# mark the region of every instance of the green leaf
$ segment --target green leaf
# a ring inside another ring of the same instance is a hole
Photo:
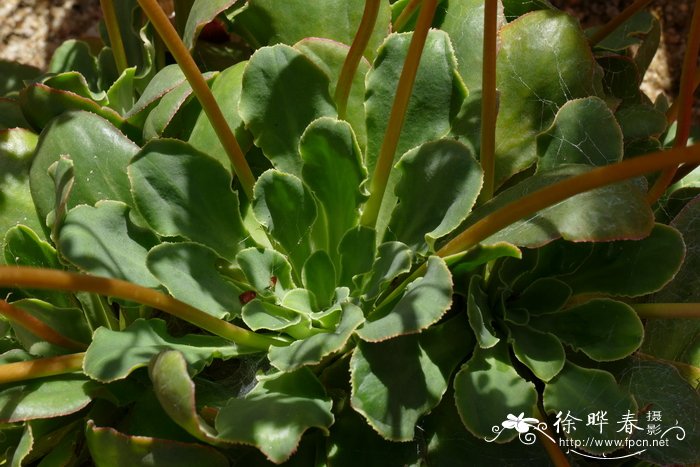
[[[0,130],[16,128],[23,128],[28,129],[30,126],[23,114],[18,101],[16,99],[0,97]],[[2,68],[2,62],[0,62],[0,68]],[[2,93],[0,90],[0,96]]]
[[[242,286],[225,279],[219,272],[220,266],[228,263],[211,249],[200,244],[194,243],[161,243],[149,251],[146,260],[148,269],[168,290],[172,296],[215,317],[228,320],[235,316],[239,315],[242,305],[238,297],[245,291]]]
[[[664,113],[647,104],[634,104],[620,107],[615,114],[623,134],[626,143],[659,137],[667,128],[667,121]]]
[[[331,411],[332,402],[326,395],[323,387],[310,370],[303,368],[291,373],[278,373],[262,380],[243,398],[230,400],[226,406],[219,411],[215,426],[222,440],[253,445],[263,452],[268,459],[276,463],[281,463],[289,458],[296,449],[303,434],[310,428],[315,427],[326,433],[335,419]]]
[[[235,18],[254,39],[258,46],[279,43],[291,45],[307,37],[321,37],[350,45],[359,26],[363,11],[364,4],[363,0],[327,0],[309,3],[303,0],[288,0],[282,3],[271,0],[249,0],[247,9]],[[388,34],[390,18],[390,6],[383,1],[379,7],[378,16],[365,53],[371,59],[382,39]]]
[[[618,52],[641,43],[643,38],[652,28],[655,17],[650,11],[642,10],[631,17],[624,22],[602,40],[596,44],[596,48],[604,49]],[[593,27],[586,30],[586,35],[590,37],[601,28],[599,27]]]
[[[159,282],[146,267],[146,257],[148,250],[156,244],[157,240],[154,234],[133,224],[129,217],[129,207],[122,202],[109,200],[96,203],[95,207],[82,205],[74,208],[68,212],[58,238],[58,249],[69,261],[85,271],[95,275],[121,279],[148,287],[155,288],[159,286]]]
[[[232,260],[237,252],[247,245],[248,234],[244,227],[239,210],[238,195],[231,190],[231,175],[220,163],[182,142],[171,140],[156,140],[147,144],[132,161],[128,168],[135,203],[139,211],[154,231],[163,236],[181,236],[210,247],[226,259]]]
[[[55,208],[55,191],[54,184],[48,173],[49,167],[63,155],[69,155],[75,166],[75,179],[67,209],[82,204],[94,205],[97,201],[105,199],[118,200],[131,206],[132,202],[126,170],[127,163],[137,152],[139,148],[112,125],[96,115],[86,112],[70,112],[53,120],[41,135],[30,173],[31,192],[40,218],[45,219],[47,214]]]
[[[366,322],[357,332],[361,339],[370,342],[379,342],[396,336],[420,332],[438,321],[450,307],[452,303],[452,282],[449,270],[443,260],[436,256],[431,256],[428,260],[425,275],[411,282],[406,288],[405,292],[395,305],[387,307],[369,316]]]
[[[570,439],[579,441],[586,451],[597,453],[609,453],[619,448],[613,443],[626,439],[629,435],[620,427],[622,419],[629,414],[635,417],[637,410],[637,404],[630,393],[620,387],[610,373],[596,369],[585,369],[568,362],[553,380],[546,384],[543,396],[543,404],[547,413],[557,415],[559,423],[555,422],[551,428],[555,433],[565,435]],[[606,423],[598,425],[590,422],[587,415],[603,412]],[[602,439],[613,441],[611,446],[606,443],[592,443],[586,439]],[[566,415],[573,424],[567,431]]]
[[[274,250],[268,249],[249,248],[239,252],[236,257],[236,262],[241,269],[246,278],[248,283],[256,290],[257,294],[263,295],[272,291],[280,299],[290,290],[295,287],[292,277],[292,272],[291,267],[285,256]]]
[[[35,67],[13,61],[0,60],[0,96],[6,95],[14,91],[17,91],[24,87],[24,81],[33,79],[39,75],[40,75],[41,71]]]
[[[187,362],[182,353],[174,350],[166,350],[154,357],[149,366],[149,375],[153,385],[153,389],[163,409],[172,420],[197,439],[216,445],[216,432],[197,412],[195,401],[195,385],[188,372]]]
[[[623,303],[607,299],[596,299],[574,307],[558,312],[531,318],[530,325],[537,329],[554,334],[576,350],[580,350],[596,361],[609,361],[624,358],[639,348],[644,336],[644,328],[636,312],[629,306]]]
[[[300,136],[309,123],[322,116],[336,117],[336,112],[329,93],[329,78],[310,60],[294,48],[282,44],[258,49],[250,59],[243,75],[243,86],[239,106],[239,112],[248,129],[253,133],[256,145],[260,147],[276,168],[284,172],[300,175],[301,159],[298,152]],[[291,113],[282,109],[295,109]]]
[[[359,465],[366,467],[385,467],[391,465],[411,466],[420,465],[419,454],[420,449],[419,441],[414,441],[402,443],[387,441],[371,428],[363,418],[348,406],[341,413],[336,415],[336,420],[331,431],[328,444],[328,459],[329,465],[340,467],[351,467]]]
[[[445,139],[427,143],[406,153],[396,165],[396,170],[400,172],[400,178],[394,190],[399,203],[394,209],[389,224],[388,232],[415,251],[425,252],[427,247],[433,249],[437,239],[451,233],[466,218],[476,200],[482,185],[483,173],[469,148],[456,141]]]
[[[11,423],[38,419],[58,417],[74,413],[84,408],[91,402],[89,391],[95,384],[83,375],[61,375],[42,379],[3,385],[0,391],[0,423]]]
[[[401,275],[410,271],[413,259],[413,253],[408,246],[400,242],[387,242],[379,245],[374,262],[364,281],[362,289],[363,293],[363,300],[368,301],[374,300],[392,281]]]
[[[637,179],[610,185],[576,195],[502,229],[483,242],[489,245],[503,240],[517,246],[538,247],[558,238],[579,242],[592,241],[607,241],[625,239],[637,239],[647,236],[653,227],[653,216],[646,200],[646,189]],[[473,224],[487,215],[525,195],[551,184],[585,172],[589,168],[577,165],[569,165],[534,175],[515,186],[502,192],[489,202],[474,210],[467,219],[462,228]]]
[[[360,308],[352,304],[342,304],[342,316],[334,332],[316,334],[303,340],[297,340],[284,347],[271,347],[268,354],[269,361],[274,367],[285,372],[294,371],[303,366],[319,364],[324,358],[344,348],[351,335],[364,320],[364,316]]]
[[[500,104],[496,130],[496,183],[500,184],[509,177],[527,168],[537,160],[537,135],[551,124],[559,107],[569,100],[594,94],[594,86],[596,65],[586,39],[576,19],[564,13],[548,10],[542,10],[520,17],[500,31],[500,47],[497,58],[497,86],[500,92]],[[532,66],[536,59],[537,66]]]
[[[534,11],[552,9],[553,8],[549,0],[502,0],[505,16],[509,22],[514,20],[521,16]]]
[[[539,332],[526,326],[519,326],[508,323],[509,337],[509,342],[512,344],[513,352],[516,358],[530,369],[536,377],[545,382],[549,381],[561,371],[566,361],[566,356],[565,351],[560,341],[553,334]]]
[[[596,97],[591,97],[569,101],[560,107],[551,126],[537,137],[537,151],[540,158],[538,162],[538,170],[545,170],[564,164],[572,163],[599,166],[621,161],[623,154],[622,132],[614,116],[604,101]]]
[[[518,294],[517,298],[507,303],[508,308],[513,309],[519,308],[527,310],[529,315],[534,316],[555,312],[561,310],[567,303],[571,297],[572,293],[572,289],[562,280],[549,277],[545,277],[533,281],[522,293]]]
[[[409,104],[404,116],[404,122],[394,159],[395,161],[408,150],[426,142],[441,138],[449,133],[451,120],[456,116],[466,95],[466,89],[457,72],[457,61],[448,35],[444,31],[432,30],[428,34],[416,76]],[[391,34],[381,46],[372,68],[366,79],[366,97],[365,106],[367,118],[367,138],[366,164],[371,177],[374,172],[380,148],[384,138],[400,75],[407,53],[412,33]],[[395,203],[394,188],[398,179],[398,172],[394,172],[388,183],[378,229],[381,238],[386,223]]]
[[[528,445],[518,440],[505,444],[495,443],[486,443],[481,439],[475,437],[467,430],[462,422],[456,409],[453,391],[449,390],[445,395],[439,405],[426,417],[422,427],[426,434],[427,454],[428,465],[443,466],[491,466],[495,465],[512,466],[540,466],[549,465],[550,459],[542,443],[536,443]]]
[[[225,467],[230,464],[225,456],[213,448],[199,444],[180,442],[143,436],[131,436],[108,427],[97,427],[94,421],[89,420],[87,425],[86,434],[87,445],[90,451],[90,455],[95,464],[104,467],[119,467],[127,465],[137,467],[141,467],[165,465],[176,467],[188,467],[199,464],[214,467]]]
[[[575,294],[590,293],[601,293],[619,296],[635,297],[659,291],[676,276],[684,261],[686,249],[681,234],[672,227],[657,223],[649,236],[640,240],[632,241],[620,241],[594,244],[592,254],[576,269],[575,274],[570,274],[559,278],[572,288]]]
[[[685,242],[688,246],[684,262],[672,281],[663,289],[652,297],[651,302],[691,303],[700,301],[700,252],[694,247],[700,239],[700,226],[697,222],[700,212],[700,198],[695,198],[681,211],[671,224],[682,234]],[[645,338],[642,351],[662,359],[681,362],[700,367],[700,321],[696,319],[679,319],[675,320],[650,320],[646,323]]]
[[[444,2],[438,7],[445,9],[444,18],[439,28],[448,33],[455,49],[460,74],[470,92],[481,89],[482,85],[483,43],[484,9],[485,0],[465,0],[458,2]],[[498,28],[506,21],[499,11]]]
[[[451,373],[472,348],[473,342],[469,330],[460,319],[454,319],[444,324],[429,329],[419,335],[403,336],[380,343],[360,342],[350,362],[352,391],[351,402],[353,408],[364,416],[372,427],[383,437],[392,441],[409,441],[414,439],[417,420],[437,405],[447,389]]]
[[[138,126],[142,127],[145,119],[148,114],[162,97],[174,89],[186,80],[184,74],[178,65],[172,64],[163,68],[154,76],[150,80],[148,84],[133,107],[127,112],[126,117],[132,123]],[[132,0],[135,4],[135,0]]]
[[[85,374],[98,381],[107,383],[125,378],[136,369],[148,366],[150,359],[164,350],[179,350],[195,372],[199,372],[215,358],[226,359],[251,353],[222,338],[206,335],[192,334],[181,337],[172,337],[167,332],[165,322],[159,319],[144,320],[139,319],[122,331],[116,331],[100,328],[94,333],[93,340],[87,351],[83,366]]]
[[[302,280],[304,287],[313,293],[316,297],[318,306],[322,309],[327,308],[331,304],[337,283],[335,269],[328,253],[322,250],[318,250],[309,257],[304,264],[302,271]]]
[[[262,329],[275,331],[286,332],[291,335],[300,338],[306,337],[311,326],[311,319],[305,314],[293,309],[254,299],[243,306],[241,316],[247,327],[254,331]]]
[[[311,247],[309,233],[317,215],[316,203],[310,190],[296,176],[275,170],[268,170],[259,177],[254,188],[253,208],[255,216],[283,249],[283,252],[287,254],[294,269],[300,271],[304,263],[311,253]]]
[[[648,408],[648,411],[639,414],[638,425],[647,429],[643,431],[636,431],[634,438],[638,440],[647,440],[649,446],[638,457],[657,464],[679,464],[690,465],[700,461],[700,455],[696,447],[700,444],[700,397],[695,389],[686,382],[672,366],[659,362],[636,359],[631,359],[623,370],[619,384],[632,394],[640,407]],[[654,435],[650,433],[648,428],[653,425],[662,429]],[[666,445],[654,445],[654,440],[667,439]],[[661,420],[653,420],[657,414]]]
[[[111,85],[107,91],[108,106],[123,116],[133,107],[135,97],[134,84],[136,69],[135,67],[131,67],[124,70],[117,80]]]
[[[239,144],[244,151],[252,145],[252,136],[245,130],[243,122],[238,110],[238,103],[242,89],[242,77],[247,62],[241,62],[221,72],[214,80],[211,90],[224,115],[226,121],[233,132]],[[205,112],[200,112],[193,127],[188,142],[196,149],[209,155],[228,168],[231,164],[229,157],[221,144],[209,119]]]
[[[349,49],[346,45],[337,42],[315,37],[310,37],[301,40],[293,46],[301,52],[321,69],[330,79],[329,94],[335,96],[336,87]],[[363,57],[358,64],[357,69],[353,78],[347,104],[344,120],[350,124],[357,139],[357,143],[364,154],[367,144],[367,135],[364,104],[365,96],[365,78],[371,67],[370,63]],[[374,54],[374,50],[367,49],[366,53]]]
[[[88,326],[83,313],[81,309],[59,307],[34,298],[15,301],[12,305],[32,317],[47,325],[59,334],[74,341],[87,344],[91,341],[92,333]],[[16,339],[33,355],[45,357],[67,354],[75,349],[67,349],[47,342],[34,334],[29,330],[18,324],[12,323]]]
[[[302,135],[299,148],[303,162],[302,171],[302,180],[314,194],[319,203],[319,216],[314,227],[320,238],[327,238],[327,250],[337,269],[340,268],[337,247],[348,230],[358,224],[360,205],[366,198],[361,187],[367,176],[366,170],[362,164],[362,156],[352,129],[348,123],[330,118],[320,118],[309,125]]]
[[[464,364],[455,377],[454,387],[456,407],[465,426],[475,436],[482,439],[494,440],[494,428],[499,428],[508,414],[523,414],[528,418],[537,413],[537,392],[533,384],[521,378],[513,366],[505,344],[500,344],[488,349],[476,348],[470,360]],[[505,432],[505,436],[496,438],[495,442],[504,443],[513,439],[518,434],[514,432]]]
[[[480,347],[484,349],[490,348],[496,345],[500,340],[493,325],[493,318],[490,307],[488,303],[488,297],[481,287],[482,277],[475,275],[470,278],[469,289],[467,299],[467,315],[470,326],[474,333],[477,342]]]
[[[361,226],[357,226],[347,231],[344,235],[338,247],[341,265],[338,283],[343,286],[347,286],[353,290],[354,296],[356,288],[353,278],[370,270],[374,261],[376,237],[376,230]]]
[[[61,44],[55,51],[48,66],[48,72],[57,74],[70,71],[75,71],[83,75],[89,84],[91,89],[97,90],[97,86],[98,72],[96,59],[90,51],[89,45],[85,42],[73,39],[69,39]]]
[[[194,124],[194,118],[201,112],[192,110],[191,106],[201,109],[198,102],[192,95],[192,89],[188,82],[184,81],[179,84],[160,98],[158,102],[148,114],[143,125],[143,139],[147,141],[163,136],[170,132],[172,128],[177,125],[177,120],[189,118]],[[212,73],[203,73],[203,78],[208,81],[215,75]],[[186,129],[187,134],[192,128],[190,124]],[[177,139],[188,139],[189,133],[182,138]]]
[[[43,223],[35,208],[29,189],[29,168],[32,161],[32,155],[37,143],[37,135],[28,130],[16,128],[5,130],[0,130],[0,234],[4,235],[7,230],[21,223],[37,231],[41,230]],[[1,258],[0,263],[4,263]]]
[[[196,0],[192,3],[182,36],[184,44],[190,51],[194,48],[199,34],[206,24],[214,20],[220,14],[233,5],[237,0]]]

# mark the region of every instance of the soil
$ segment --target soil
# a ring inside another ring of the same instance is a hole
[[[0,7],[0,59],[12,60],[44,68],[56,47],[67,38],[98,35],[96,25],[101,15],[99,0],[2,0]],[[645,77],[643,88],[652,100],[662,91],[670,98],[676,95],[684,49],[684,45],[692,11],[691,0],[654,0],[651,5],[656,14],[661,18],[663,30],[662,45]],[[578,18],[584,27],[603,24],[630,4],[633,0],[550,0],[552,4],[568,11]]]

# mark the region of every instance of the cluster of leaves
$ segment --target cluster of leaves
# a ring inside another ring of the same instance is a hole
[[[538,418],[605,411],[612,420],[650,406],[685,429],[686,438],[642,453],[637,458],[660,463],[698,462],[700,399],[696,391],[700,362],[697,320],[640,320],[635,303],[697,302],[697,201],[693,174],[670,188],[654,214],[646,198],[647,180],[640,178],[582,193],[508,226],[467,251],[447,256],[440,250],[462,232],[529,193],[590,170],[664,148],[670,140],[664,99],[652,103],[638,88],[659,42],[659,20],[640,12],[593,48],[576,20],[543,2],[503,0],[496,81],[500,103],[496,128],[495,198],[479,199],[484,173],[479,163],[484,0],[441,1],[424,46],[384,197],[375,223],[362,218],[415,23],[409,1],[382,2],[365,53],[353,75],[350,96],[339,117],[336,86],[363,12],[364,1],[177,0],[175,21],[257,178],[251,198],[247,198],[211,123],[179,66],[172,63],[134,0],[114,4],[128,67],[118,71],[112,47],[69,41],[58,49],[46,73],[7,63],[0,101],[0,231],[4,233],[2,264],[85,273],[124,281],[174,297],[201,317],[184,324],[139,298],[73,287],[73,293],[24,287],[3,290],[2,365],[85,352],[78,371],[0,385],[2,453],[7,464],[75,465],[90,459],[97,465],[292,465],[491,465],[495,462],[544,465],[549,461],[543,446],[487,443],[509,413]],[[561,434],[577,441],[601,434],[595,425]],[[604,438],[624,440],[631,435],[611,424]],[[37,322],[49,327],[60,339],[37,333]],[[593,454],[610,455],[617,447],[588,448]],[[226,37],[221,43],[202,40],[202,34]],[[498,443],[514,440],[515,431],[499,436]]]

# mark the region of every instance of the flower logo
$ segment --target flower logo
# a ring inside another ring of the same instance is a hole
[[[507,414],[507,420],[502,422],[502,426],[507,429],[516,429],[519,433],[523,434],[528,432],[531,427],[536,427],[539,422],[539,420],[535,418],[524,418],[524,413],[520,413],[517,417],[511,414]]]

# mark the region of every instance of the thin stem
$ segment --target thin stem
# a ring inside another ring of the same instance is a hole
[[[417,10],[422,0],[410,0],[409,2],[401,12],[396,20],[393,25],[393,31],[401,31],[406,25],[410,19]]]
[[[677,129],[674,147],[685,147],[689,138],[692,121],[692,111],[694,84],[697,67],[697,59],[700,52],[700,0],[696,0],[686,48],[681,76],[680,90],[678,98],[679,104]],[[672,181],[677,170],[678,166],[672,166],[662,172],[648,193],[648,199],[651,204],[655,203],[664,193]]]
[[[174,298],[163,294],[157,291],[120,280],[66,272],[50,269],[14,266],[0,266],[0,285],[12,287],[24,287],[75,292],[85,291],[130,300],[161,310],[219,336],[248,347],[265,350],[271,345],[279,346],[286,344],[273,338],[255,333],[219,319]]]
[[[85,353],[73,354],[47,358],[41,358],[22,362],[18,362],[0,365],[0,384],[4,384],[45,377],[81,371]]]
[[[647,319],[696,319],[700,318],[700,303],[644,303],[640,304],[629,304],[636,311],[640,318]]]
[[[24,328],[36,336],[48,342],[70,350],[85,350],[87,345],[64,336],[56,331],[45,323],[21,309],[10,304],[4,300],[0,300],[0,314],[4,315],[9,321]]]
[[[345,119],[347,107],[347,104],[355,73],[369,41],[375,26],[380,4],[380,0],[366,0],[363,16],[352,44],[344,62],[335,91],[334,99],[337,105],[339,119]]]
[[[158,4],[156,0],[138,0],[143,10],[156,29],[168,49],[179,65],[201,104],[230,160],[233,168],[240,181],[242,188],[250,200],[253,196],[253,187],[255,183],[255,179],[242,151],[220,108],[192,57],[167,17]]]
[[[379,154],[370,187],[370,196],[365,206],[361,219],[361,225],[373,227],[377,220],[389,177],[409,101],[411,96],[414,82],[422,53],[437,5],[437,0],[425,0],[418,19],[409,47],[406,60],[401,73],[383,142]]]
[[[588,172],[553,184],[521,198],[495,211],[472,225],[438,251],[438,255],[444,257],[468,250],[498,231],[519,220],[580,193],[639,176],[683,163],[700,163],[700,144],[687,147],[661,151],[627,160],[618,163],[592,169]]]
[[[599,43],[626,21],[649,4],[652,0],[637,0],[626,8],[610,21],[603,26],[594,33],[589,40],[589,45],[594,46]]]
[[[495,132],[498,107],[496,84],[497,25],[497,10],[498,4],[497,0],[486,0],[484,15],[484,30],[482,84],[481,143],[480,161],[484,176],[484,184],[480,195],[482,203],[492,198],[494,189],[495,155]]]
[[[552,463],[556,467],[570,467],[570,463],[558,444],[552,442],[551,439],[555,439],[554,435],[549,427],[544,430],[547,435],[546,436],[537,430],[537,434],[539,439],[546,451]],[[546,423],[547,419],[538,407],[539,417],[538,417],[540,421]]]
[[[107,32],[114,57],[118,73],[121,75],[128,66],[128,63],[119,25],[116,15],[114,5],[112,0],[100,0],[100,3]]]

